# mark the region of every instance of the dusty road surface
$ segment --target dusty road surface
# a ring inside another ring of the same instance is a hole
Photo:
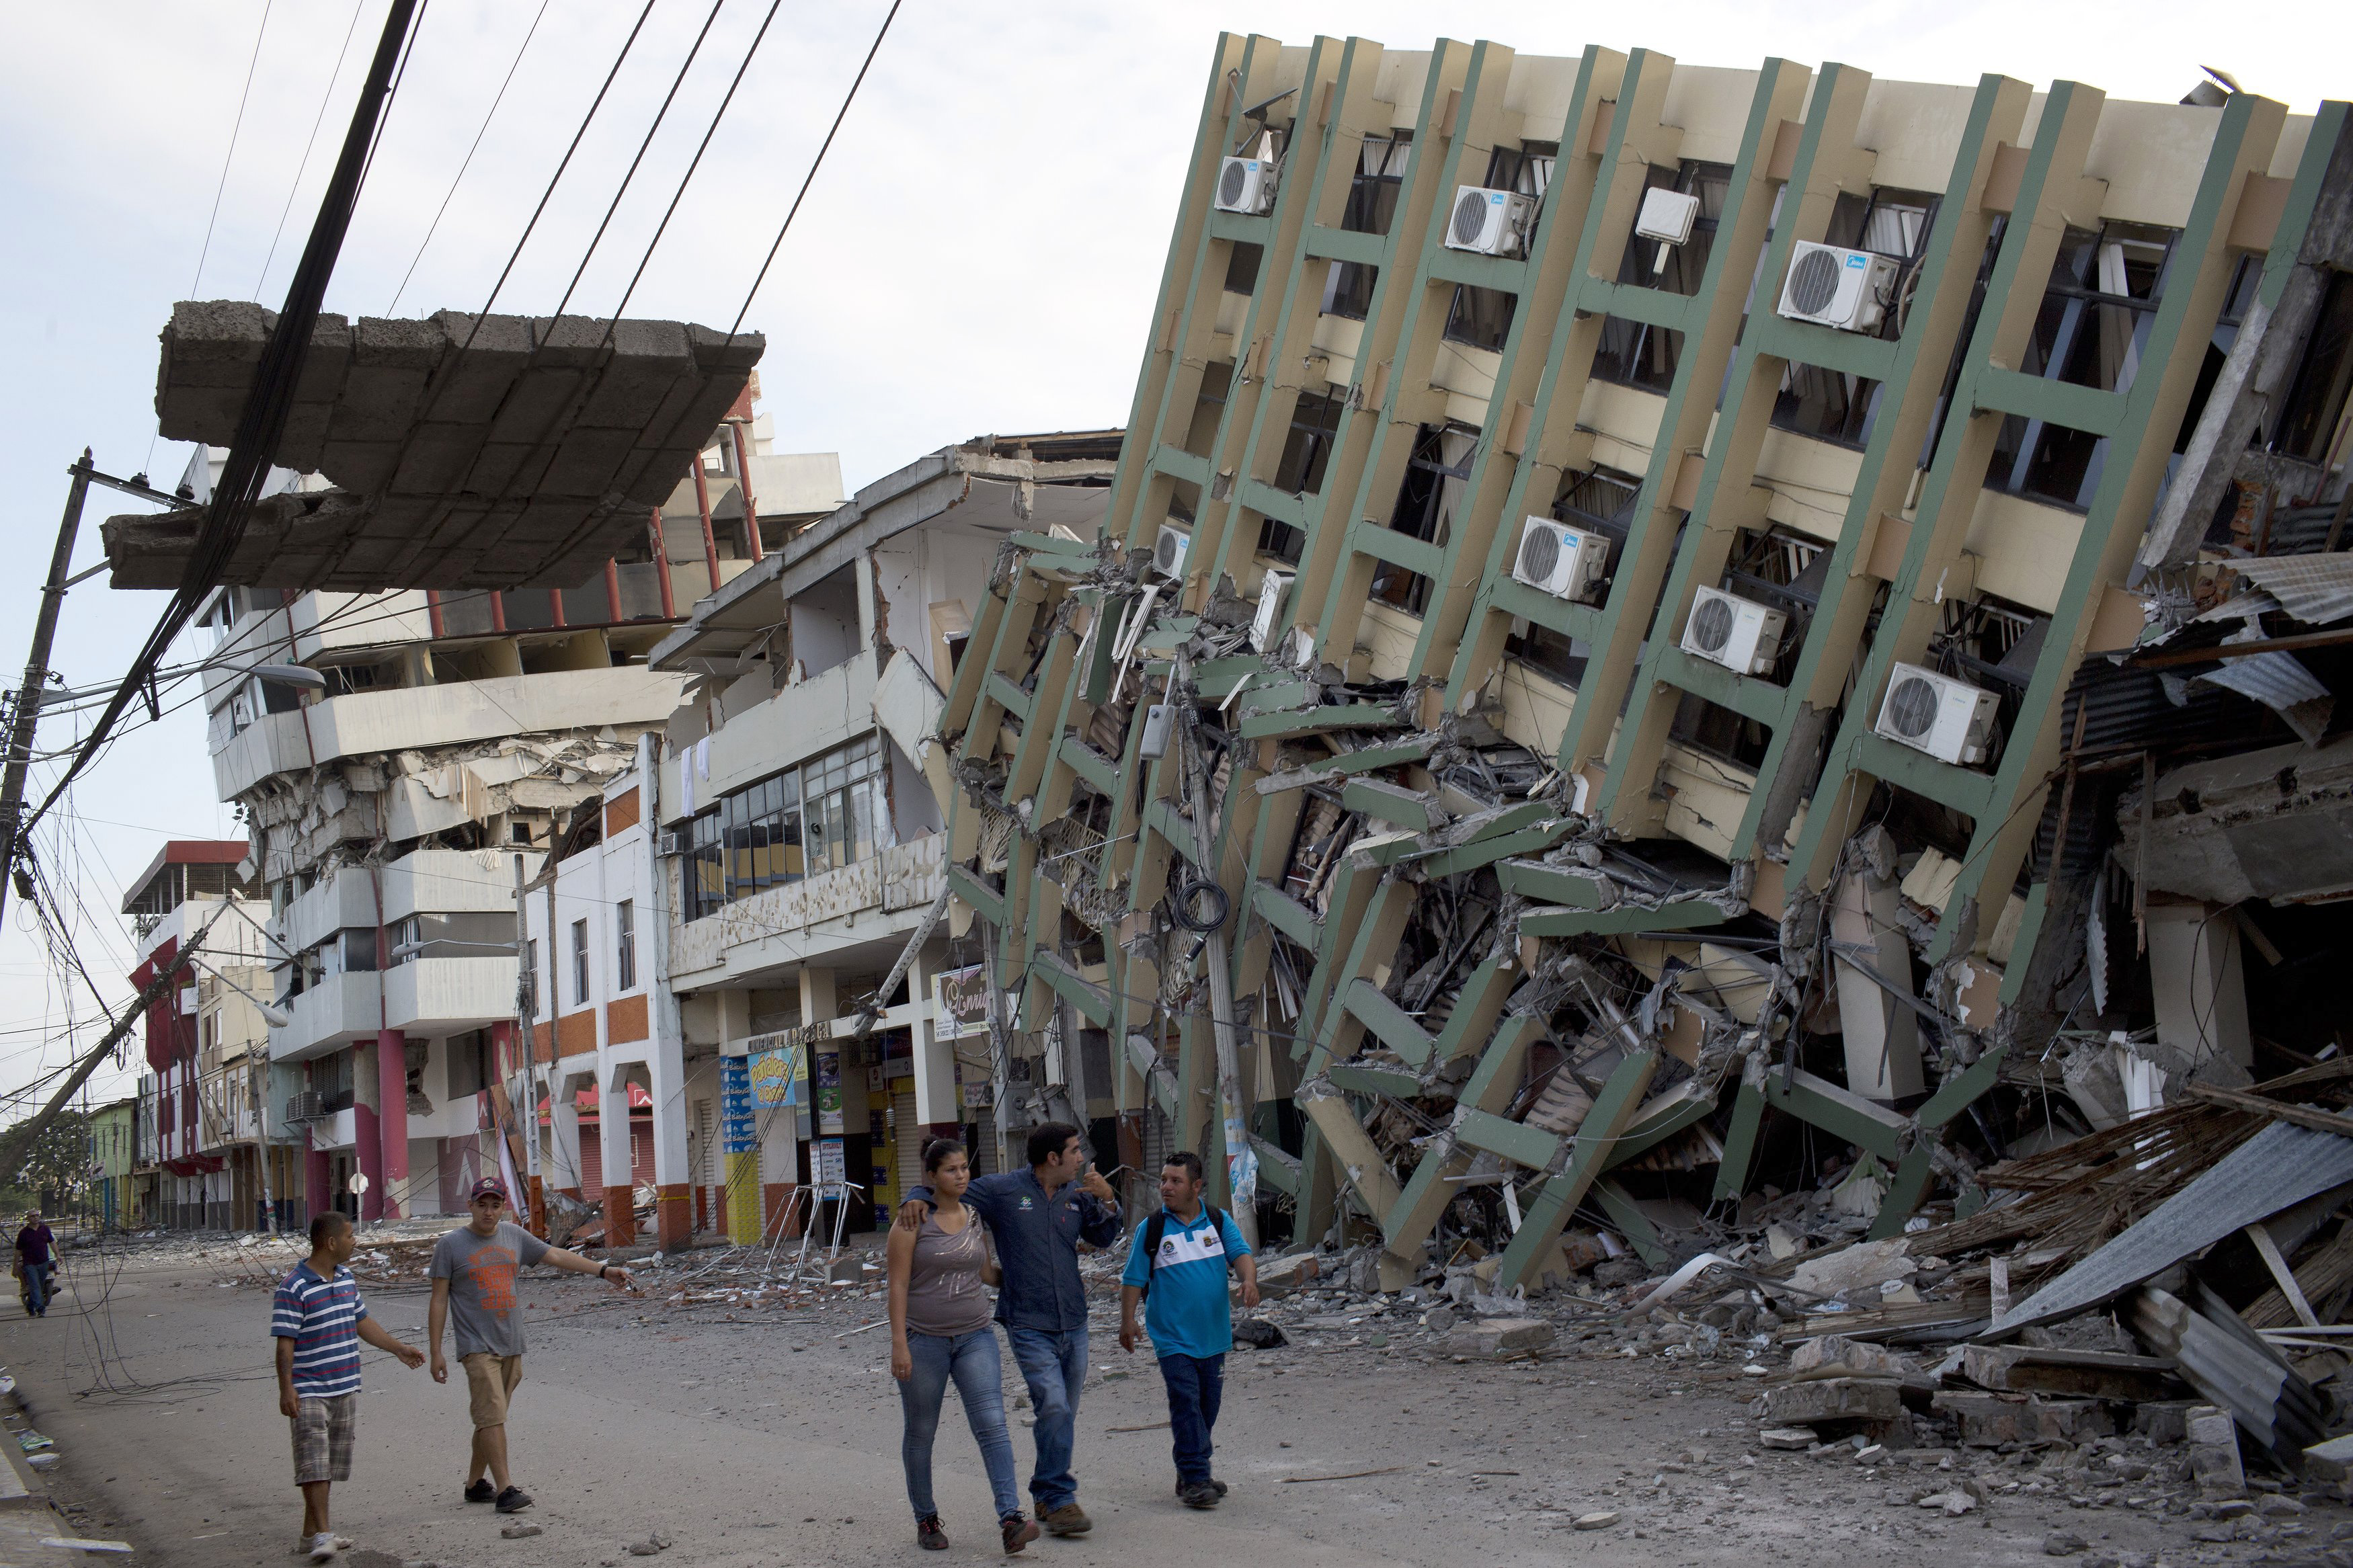
[[[2188,1493],[2163,1479],[2179,1450],[2146,1450],[2147,1479],[2052,1453],[1911,1452],[1861,1465],[1847,1447],[1810,1456],[1762,1449],[1743,1353],[1706,1359],[1632,1350],[1618,1329],[1567,1331],[1551,1353],[1499,1364],[1454,1362],[1409,1313],[1329,1297],[1279,1305],[1292,1344],[1231,1356],[1217,1468],[1232,1495],[1212,1513],[1175,1502],[1161,1384],[1148,1356],[1121,1353],[1108,1292],[1100,1300],[1075,1466],[1096,1531],[1085,1541],[1040,1540],[1027,1559],[1069,1565],[1316,1564],[1862,1564],[1902,1568],[2042,1562],[2053,1544],[2080,1564],[2342,1561],[2353,1513],[2311,1498],[2229,1522],[2191,1516]],[[506,1540],[491,1510],[459,1499],[468,1432],[462,1380],[443,1387],[370,1350],[354,1480],[336,1489],[334,1519],[353,1567],[626,1564],[629,1543],[660,1533],[670,1565],[892,1564],[999,1558],[985,1482],[953,1399],[938,1440],[938,1494],[954,1548],[942,1555],[916,1551],[898,1465],[899,1417],[884,1329],[850,1332],[880,1317],[881,1302],[853,1289],[798,1307],[733,1304],[717,1292],[758,1281],[713,1251],[648,1273],[638,1298],[571,1276],[528,1282],[529,1353],[511,1429],[516,1479],[536,1496],[537,1537]],[[286,1563],[299,1520],[285,1423],[276,1411],[263,1279],[282,1261],[245,1248],[247,1284],[221,1262],[237,1249],[136,1245],[74,1258],[63,1300],[38,1322],[0,1307],[0,1352],[63,1456],[51,1482],[93,1534],[132,1540],[137,1561],[194,1568]],[[364,1287],[373,1312],[396,1333],[421,1342],[427,1296],[416,1271]],[[1031,1445],[1021,1408],[1015,1440],[1026,1482]]]

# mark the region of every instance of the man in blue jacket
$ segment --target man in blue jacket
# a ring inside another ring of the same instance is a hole
[[[1036,1460],[1030,1485],[1040,1523],[1051,1535],[1074,1537],[1092,1530],[1092,1521],[1078,1505],[1076,1482],[1071,1472],[1076,1413],[1088,1363],[1087,1307],[1077,1265],[1077,1242],[1105,1247],[1122,1234],[1120,1206],[1109,1184],[1090,1165],[1077,1128],[1048,1122],[1031,1131],[1026,1142],[1029,1169],[979,1177],[966,1190],[962,1200],[987,1223],[1004,1276],[996,1310],[1027,1384],[1035,1414]],[[927,1186],[912,1188],[896,1221],[902,1228],[919,1231],[931,1205]]]

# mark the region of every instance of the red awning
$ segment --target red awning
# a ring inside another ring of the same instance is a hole
[[[632,1082],[627,1085],[627,1102],[631,1112],[650,1115],[653,1104],[649,1090],[644,1086]],[[593,1118],[598,1113],[599,1093],[594,1085],[581,1087],[575,1094],[575,1106],[577,1115]],[[543,1095],[539,1102],[539,1119],[543,1125],[550,1121],[550,1098]]]

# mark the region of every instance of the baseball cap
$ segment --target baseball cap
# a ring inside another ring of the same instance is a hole
[[[485,1196],[494,1195],[504,1201],[508,1201],[509,1195],[503,1182],[497,1177],[486,1176],[477,1180],[472,1185],[469,1194],[469,1203]]]

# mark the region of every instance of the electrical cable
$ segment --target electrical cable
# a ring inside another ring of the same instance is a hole
[[[580,261],[575,272],[550,318],[551,323],[560,320],[612,220],[682,83],[726,0],[716,0],[671,84]]]
[[[893,1],[786,216],[729,331],[730,342],[737,336],[752,302],[769,270],[794,218],[802,205],[887,33],[900,8],[902,0]]]
[[[709,124],[628,286],[607,321],[606,336],[608,340],[628,303],[712,139],[781,5],[781,0],[773,0]]]
[[[197,294],[236,149],[274,1],[266,0],[260,20],[228,142],[189,293],[192,300]],[[143,476],[152,463],[153,450],[160,435],[160,419],[141,468]]]
[[[326,111],[332,101],[335,84],[339,80],[365,0],[354,0],[351,19],[334,68],[332,71],[285,203],[254,289],[257,298],[260,295],[292,206],[296,198]]]
[[[362,187],[362,161],[390,104],[392,68],[414,37],[411,26],[424,0],[394,0],[341,155],[282,310],[263,353],[239,417],[227,462],[174,599],[147,639],[123,684],[48,795],[18,826],[20,837],[37,824],[94,755],[150,672],[158,667],[235,552],[270,469],[270,460],[290,416],[295,385],[324,291]]]
[[[515,75],[546,11],[548,0],[543,1],[463,160],[414,256],[385,314],[391,317],[471,163]]]

